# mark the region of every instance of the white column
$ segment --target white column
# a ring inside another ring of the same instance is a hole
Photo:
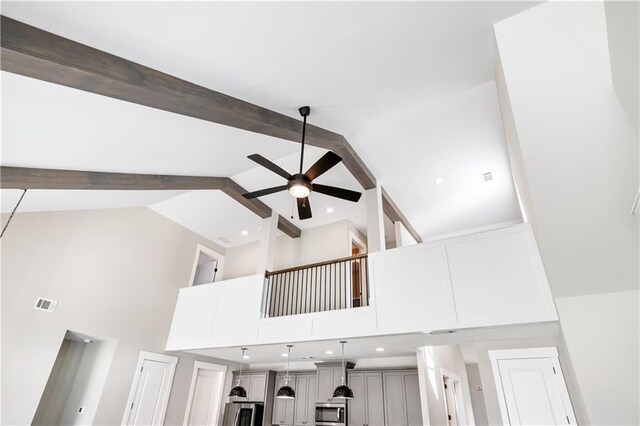
[[[279,216],[277,212],[273,211],[271,217],[263,219],[257,267],[256,274],[262,274],[266,271],[272,271],[273,269],[276,247],[276,242],[277,228]]]
[[[404,240],[403,230],[404,228],[402,222],[398,221],[394,223],[396,247],[402,247],[407,244]]]
[[[365,198],[367,214],[367,242],[368,252],[385,251],[384,224],[384,220],[382,204],[382,196],[381,187],[379,186],[365,191]]]

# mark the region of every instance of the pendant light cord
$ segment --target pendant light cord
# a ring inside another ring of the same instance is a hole
[[[240,370],[237,382],[238,387],[241,383],[243,378],[242,375],[243,366],[244,356],[246,349],[247,348],[241,348],[242,354]]]
[[[0,234],[0,239],[4,235],[7,228],[18,208],[28,189],[24,189],[23,192],[8,219]]]
[[[303,117],[303,128],[302,132],[301,149],[300,168],[299,166],[300,172],[298,173],[302,174],[303,170],[303,163],[304,151],[305,143],[306,125],[307,117],[305,114]]]
[[[342,361],[342,385],[346,385],[345,375],[346,375],[345,365],[344,354],[344,344],[346,343],[345,341],[341,341],[342,349],[341,347]]]
[[[292,345],[287,345],[288,347],[287,366],[287,371],[285,379],[285,385],[288,385],[289,383],[290,377],[289,379],[290,361],[290,357],[291,349]]]

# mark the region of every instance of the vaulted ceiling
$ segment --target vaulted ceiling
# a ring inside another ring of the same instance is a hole
[[[493,24],[535,5],[527,2],[325,3],[218,2],[214,3],[111,2],[91,3],[37,2],[4,2],[2,14],[12,18],[220,92],[297,118],[297,107],[306,104],[313,106],[310,122],[344,135],[423,238],[521,219],[511,176],[494,80]],[[279,182],[278,177],[256,166],[245,156],[257,152],[292,170],[300,148],[298,144],[3,72],[2,77],[2,165],[116,172],[229,176],[251,191]],[[203,191],[189,193],[101,191],[99,195],[78,191],[32,191],[25,199],[22,211],[111,207],[145,205],[212,239],[224,237],[236,244],[255,240],[261,219],[223,194]],[[291,222],[303,229],[345,218],[364,228],[364,201],[352,204],[313,194],[314,219]],[[357,190],[363,189],[342,164],[322,177],[322,182]],[[264,202],[283,216],[290,217],[291,201],[284,193],[262,198]],[[19,192],[3,190],[2,211],[11,209]],[[325,151],[318,148],[306,151],[310,164]],[[486,185],[481,179],[484,172],[492,172],[494,180]]]

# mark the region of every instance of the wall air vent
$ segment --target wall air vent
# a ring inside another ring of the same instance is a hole
[[[493,180],[493,177],[491,172],[486,172],[488,173],[483,173],[482,178],[483,176],[483,180],[486,184],[486,182],[489,182]]]
[[[34,306],[34,309],[49,312],[53,312],[55,309],[57,305],[57,301],[54,301],[49,299],[41,298],[42,297],[38,298]]]

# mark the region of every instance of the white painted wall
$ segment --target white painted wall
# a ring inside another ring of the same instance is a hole
[[[639,362],[639,336],[640,332],[639,301],[640,293],[636,291],[628,291],[555,299],[567,350],[575,372],[576,380],[581,392],[589,425],[640,425],[640,418],[638,402],[640,398],[639,385],[640,381]]]
[[[494,25],[505,85],[497,93],[508,96],[509,105],[501,99],[503,111],[510,106],[514,122],[506,135],[515,130],[522,162],[518,165],[526,175],[529,205],[533,212],[533,225],[554,296],[559,297],[637,289],[640,281],[638,266],[640,251],[638,240],[638,218],[628,214],[638,187],[639,155],[637,133],[629,120],[613,86],[604,2],[573,2],[549,1]]]
[[[424,356],[424,362],[426,378],[426,390],[428,409],[428,420],[430,425],[444,425],[448,424],[443,385],[442,379],[443,369],[455,374],[460,378],[462,389],[462,403],[464,407],[464,415],[461,412],[460,423],[466,425],[473,425],[475,424],[468,379],[467,376],[466,366],[459,347],[456,344],[451,346],[430,346],[424,347],[417,354]]]
[[[366,243],[366,239],[352,223],[347,220],[343,220],[314,228],[303,230],[300,238],[293,239],[285,235],[279,235],[276,240],[276,250],[274,262],[274,269],[276,270],[344,257],[351,256],[349,231],[353,232],[357,237]],[[251,275],[255,274],[260,251],[258,242],[226,249],[226,256],[223,276],[224,280]]]
[[[466,364],[466,368],[470,391],[471,400],[474,416],[476,426],[487,426],[489,425],[487,417],[486,408],[484,397],[483,389],[478,390],[478,386],[482,387],[482,382],[478,365],[476,362],[471,364]]]
[[[640,3],[636,1],[604,1],[606,19],[611,68],[614,87],[637,132],[639,131],[640,110],[639,105],[640,45]]]
[[[31,422],[66,330],[70,329],[93,336],[117,339],[117,346],[94,423],[111,425],[120,423],[140,350],[163,353],[179,288],[187,285],[197,243],[213,246],[210,242],[146,208],[118,209],[16,214],[2,241],[2,424],[27,424]],[[186,398],[172,393],[167,418],[181,424]],[[33,310],[32,306],[39,295],[59,301],[56,310],[50,314]],[[180,360],[175,380],[180,384],[183,373],[190,381],[192,365],[185,369]],[[29,366],[29,373],[24,375],[24,366]]]

